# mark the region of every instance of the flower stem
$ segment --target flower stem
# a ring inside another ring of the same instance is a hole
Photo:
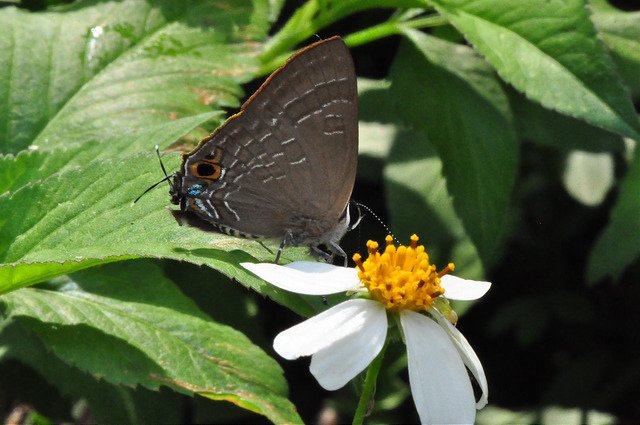
[[[388,340],[387,340],[376,358],[372,361],[367,370],[364,384],[352,423],[352,425],[362,425],[365,417],[367,416],[370,411],[370,406],[374,396],[377,378],[387,346]]]

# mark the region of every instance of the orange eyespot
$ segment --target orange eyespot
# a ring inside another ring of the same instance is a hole
[[[223,151],[220,147],[216,147],[212,152],[206,154],[203,159],[198,160],[192,164],[189,165],[189,170],[192,175],[198,178],[215,181],[224,177],[225,170],[220,163],[223,155]]]
[[[191,165],[190,168],[191,173],[196,177],[214,181],[220,179],[223,175],[223,168],[218,164],[212,162],[204,161],[200,161]]]

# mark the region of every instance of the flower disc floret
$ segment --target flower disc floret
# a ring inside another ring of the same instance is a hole
[[[373,298],[383,304],[386,309],[392,311],[409,310],[416,311],[429,309],[434,299],[444,294],[444,290],[440,285],[441,277],[454,270],[454,264],[450,263],[446,268],[438,272],[435,265],[429,263],[429,257],[423,245],[418,245],[418,236],[414,234],[411,238],[410,246],[395,246],[390,235],[385,238],[386,246],[382,253],[378,252],[379,245],[376,241],[367,241],[368,256],[364,263],[359,253],[352,256],[359,270],[358,276]]]

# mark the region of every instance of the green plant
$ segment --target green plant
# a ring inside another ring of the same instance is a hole
[[[268,303],[236,287],[244,286],[305,316],[324,308],[321,301],[276,290],[238,266],[243,261],[272,261],[277,247],[179,225],[168,210],[169,200],[165,189],[152,190],[134,205],[132,200],[163,176],[152,151],[155,144],[168,152],[175,142],[193,143],[223,121],[226,109],[236,109],[244,98],[242,85],[268,73],[317,32],[327,37],[336,22],[346,25],[345,42],[355,48],[395,35],[401,42],[384,81],[360,80],[361,160],[358,181],[385,193],[386,204],[380,203],[398,238],[419,233],[440,265],[453,260],[463,276],[480,279],[488,269],[499,280],[509,268],[528,285],[539,284],[547,292],[501,304],[500,311],[473,339],[514,331],[522,348],[541,342],[547,325],[566,314],[587,305],[579,326],[593,325],[603,285],[622,282],[613,292],[620,299],[637,299],[628,282],[637,279],[640,248],[640,149],[632,149],[640,130],[632,100],[640,95],[640,12],[620,12],[602,0],[583,1],[343,0],[307,0],[269,37],[269,32],[281,12],[282,1],[84,1],[31,12],[11,6],[0,9],[0,315],[0,368],[25,365],[70,400],[88,400],[88,410],[98,422],[173,422],[183,420],[179,393],[229,401],[278,423],[302,421],[289,397],[281,367],[267,354],[271,333],[253,327]],[[624,408],[624,391],[639,379],[623,380],[623,367],[609,381],[604,370],[592,379],[606,382],[611,392],[600,398],[588,394],[572,404],[609,410],[638,419],[640,411]],[[406,400],[406,386],[393,376],[391,366],[379,393],[379,421],[399,422],[408,418],[392,410]],[[569,210],[578,214],[564,218],[545,245],[530,222],[563,213],[557,192],[574,196]],[[560,282],[526,281],[527,271],[548,266]],[[385,18],[358,28],[349,19],[381,9],[388,12]],[[531,255],[534,265],[508,263],[514,246]],[[637,362],[605,344],[612,359],[637,368]],[[167,152],[163,158],[168,169],[177,169],[180,155]],[[5,384],[0,400],[25,399]],[[286,260],[306,258],[305,249],[286,249]],[[533,317],[540,300],[551,301],[552,307]],[[53,420],[68,419],[65,412],[43,412]],[[569,284],[562,271],[572,272],[580,286]],[[348,413],[354,409],[335,400],[329,403]],[[536,255],[548,247],[559,260]],[[562,379],[545,394],[562,393]],[[404,360],[390,348],[389,362]],[[605,304],[613,322],[616,303]],[[541,318],[534,326],[522,316]],[[554,284],[573,293],[553,292]]]

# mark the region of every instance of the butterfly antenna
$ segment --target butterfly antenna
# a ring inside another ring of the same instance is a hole
[[[140,195],[135,199],[133,203],[136,203],[140,198],[153,189],[163,182],[165,181],[169,181],[171,176],[168,175],[165,168],[161,158],[159,150],[159,147],[156,143],[155,147],[155,151],[160,163],[161,167],[162,170],[165,176],[163,179],[157,182],[148,188]],[[169,182],[170,187],[171,189],[171,183]]]
[[[135,203],[144,195],[156,187],[160,184],[165,181],[167,181],[172,177],[170,176],[166,176],[166,177],[159,181],[155,183],[144,191],[144,192],[135,199],[134,202]]]
[[[399,245],[400,243],[390,229],[379,216],[372,211],[368,206],[357,201],[352,200],[353,203],[359,207],[361,207],[367,211],[381,224],[388,234],[392,236],[393,240]]]

